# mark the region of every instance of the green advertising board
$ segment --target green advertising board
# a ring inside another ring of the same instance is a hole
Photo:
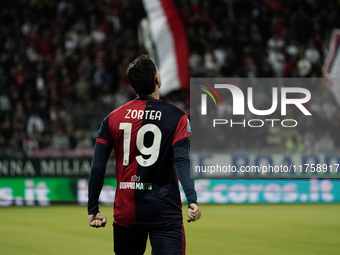
[[[261,180],[241,179],[196,179],[195,184],[199,203],[327,203],[340,202],[340,180],[317,179],[303,180],[273,180],[265,179]],[[30,178],[18,177],[16,178],[4,178],[0,179],[0,206],[9,206],[13,205],[22,206],[31,206],[35,205],[46,206],[56,202],[73,203],[77,203],[81,205],[86,205],[88,193],[88,181],[84,178],[46,178],[38,177]],[[99,200],[102,204],[112,205],[114,200],[117,183],[116,178],[105,178],[104,185]],[[182,188],[180,188],[183,203],[185,198]]]
[[[52,202],[78,202],[81,204],[87,204],[87,179],[71,178],[43,178],[39,177],[29,178],[24,178],[20,177],[18,178],[6,178],[0,179],[0,206],[19,205],[17,206],[26,205],[48,205]],[[103,191],[101,195],[102,202],[107,203],[107,200],[111,202],[114,197],[116,182],[116,178],[106,178],[104,182]]]

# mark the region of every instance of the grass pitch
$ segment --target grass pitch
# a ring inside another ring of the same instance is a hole
[[[297,254],[301,255],[322,254],[340,254],[340,204],[231,204],[226,205],[200,205],[202,212],[202,219],[194,223],[185,223],[187,246],[187,255],[193,255],[256,254]],[[101,206],[101,210],[108,219],[107,227],[100,229],[95,229],[88,226],[86,206],[72,206],[29,207],[16,207],[0,208],[0,217],[2,221],[0,225],[0,255],[62,255],[113,254],[112,247],[112,207]],[[149,243],[145,254],[151,254],[151,249]]]

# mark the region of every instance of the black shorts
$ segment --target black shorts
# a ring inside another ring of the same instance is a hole
[[[136,227],[124,227],[113,223],[114,229],[114,238],[113,236],[114,244],[114,252],[118,255],[141,255],[145,252],[148,235],[149,235],[153,255],[159,255],[157,254],[168,255],[185,255],[185,250],[186,246],[184,229],[183,225],[178,226],[170,228],[162,229],[158,228]]]

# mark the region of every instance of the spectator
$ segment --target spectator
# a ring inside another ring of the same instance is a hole
[[[93,144],[91,140],[88,136],[84,131],[79,129],[80,130],[76,130],[75,135],[75,137],[77,141],[76,148],[92,148],[93,146]]]
[[[118,14],[118,13],[117,9],[114,8],[107,17],[107,19],[110,23],[111,22],[113,30],[116,32],[119,32],[120,31],[122,26],[120,18]]]
[[[36,46],[34,44],[30,44],[26,49],[26,55],[28,59],[29,62],[34,63],[38,60],[38,54],[36,50]]]
[[[280,49],[278,48],[280,47],[276,47],[269,51],[268,56],[268,61],[271,65],[271,69],[272,68],[274,72],[276,77],[282,77],[284,68],[285,58]]]
[[[297,63],[298,75],[303,78],[309,76],[311,72],[312,68],[312,65],[309,59],[305,57],[305,56],[302,52],[300,55],[300,58]]]
[[[37,113],[35,110],[29,118],[27,124],[27,131],[28,137],[32,137],[33,133],[36,132],[41,133],[43,132],[45,127],[44,128],[44,123],[43,121]]]
[[[40,91],[44,89],[45,87],[45,82],[42,76],[42,74],[43,73],[39,72],[36,79],[36,87],[37,91]]]
[[[89,46],[91,42],[91,38],[87,32],[85,28],[81,29],[80,29],[78,38],[79,36],[78,44],[80,49],[85,49]]]
[[[313,41],[311,41],[309,42],[309,46],[305,51],[305,57],[314,65],[318,63],[320,59],[320,54],[318,50],[317,50]]]
[[[8,95],[7,95],[3,94],[5,95],[0,95],[0,111],[2,112],[6,112],[10,110],[11,110],[11,105],[10,101],[8,97]]]
[[[51,142],[51,135],[47,132],[43,132],[41,136],[41,138],[39,144],[39,148],[43,149],[47,149],[50,148],[52,140]]]
[[[213,53],[214,57],[215,60],[216,58],[216,61],[217,67],[221,67],[223,64],[225,60],[226,56],[226,51],[220,46],[216,48]]]
[[[127,90],[125,85],[120,85],[117,92],[114,96],[113,100],[114,104],[114,108],[117,108],[121,106],[127,102],[128,100],[129,102],[129,94]]]
[[[202,68],[202,58],[195,49],[190,56],[189,59],[190,71],[191,69],[191,74],[194,75],[198,74],[200,69]]]
[[[78,46],[78,40],[79,40],[77,32],[73,29],[71,29],[66,35],[65,46],[64,44],[66,51],[66,56],[70,56],[73,52]]]
[[[90,97],[90,84],[88,83],[83,75],[82,74],[79,78],[79,79],[75,84],[75,92],[77,100],[81,102],[86,102]]]
[[[204,67],[206,71],[207,76],[213,76],[214,72],[214,71],[217,67],[213,54],[209,48],[208,47],[204,55]]]
[[[269,51],[279,49],[279,50],[283,48],[285,46],[285,42],[280,38],[279,38],[277,34],[274,34],[273,37],[270,38],[267,42],[267,48]]]
[[[15,112],[14,110],[13,117],[13,126],[14,130],[26,131],[25,130],[26,124],[27,118],[26,120],[26,116],[24,112],[23,106],[21,102],[17,102]]]
[[[58,149],[65,150],[70,148],[70,143],[69,138],[62,129],[63,128],[57,127],[56,127],[52,136],[51,147],[54,149]]]
[[[94,43],[99,44],[103,43],[106,38],[106,34],[102,31],[102,29],[97,28],[91,33],[91,37]]]
[[[317,146],[317,151],[319,152],[328,153],[332,153],[334,150],[334,141],[331,137],[329,132],[326,132],[319,140],[316,146]]]
[[[289,55],[289,56],[293,57],[297,57],[299,54],[299,49],[295,41],[294,40],[290,40],[290,44],[287,46],[286,51]]]

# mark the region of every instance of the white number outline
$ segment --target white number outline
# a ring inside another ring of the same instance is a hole
[[[136,144],[138,151],[143,154],[136,157],[138,164],[144,167],[152,166],[158,159],[159,155],[162,136],[161,130],[156,125],[152,124],[145,124],[138,130],[136,140]],[[123,141],[123,165],[127,167],[130,163],[129,161],[130,149],[131,139],[132,127],[132,123],[121,122],[119,126],[119,130],[123,130],[124,134]],[[154,136],[153,143],[149,148],[144,145],[144,137],[147,132],[152,132]],[[146,159],[142,155],[146,155],[150,155],[150,157]]]

